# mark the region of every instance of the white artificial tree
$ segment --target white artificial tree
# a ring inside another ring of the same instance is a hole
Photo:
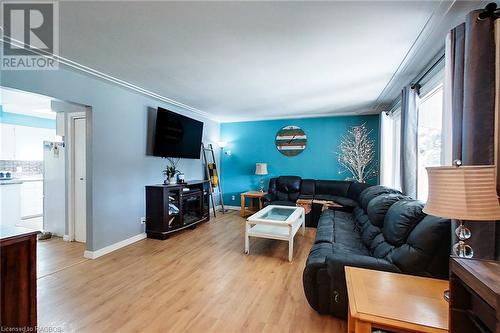
[[[338,153],[338,161],[344,170],[339,171],[339,173],[350,172],[353,176],[346,179],[351,180],[363,183],[377,175],[377,163],[375,159],[375,141],[369,138],[371,131],[367,129],[366,123],[359,126],[355,126],[348,130],[347,134],[342,137]]]

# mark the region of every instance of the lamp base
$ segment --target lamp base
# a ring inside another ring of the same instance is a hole
[[[262,192],[263,194],[264,190],[264,181],[263,176],[260,176],[260,192]]]
[[[453,251],[456,256],[464,258],[472,258],[474,253],[472,247],[466,244],[465,241],[471,237],[471,233],[469,229],[465,226],[463,220],[458,220],[460,225],[456,228],[455,232],[459,240],[453,247]]]

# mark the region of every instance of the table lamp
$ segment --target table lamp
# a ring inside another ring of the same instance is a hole
[[[260,176],[260,191],[263,192],[264,192],[264,183],[263,176],[268,174],[267,167],[267,163],[256,163],[256,167],[255,174]]]
[[[459,240],[453,247],[454,254],[460,257],[468,258],[472,258],[474,253],[472,247],[464,242],[471,237],[471,231],[464,225],[464,220],[476,223],[483,221],[500,220],[500,206],[496,190],[496,170],[495,166],[461,166],[461,161],[455,161],[456,166],[442,167],[428,167],[429,193],[427,202],[423,210],[427,214],[452,219],[458,220],[459,224],[455,232]]]

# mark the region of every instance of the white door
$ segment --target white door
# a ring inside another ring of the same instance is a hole
[[[73,149],[74,153],[74,206],[75,240],[78,242],[86,242],[86,122],[85,118],[74,118],[74,145]]]

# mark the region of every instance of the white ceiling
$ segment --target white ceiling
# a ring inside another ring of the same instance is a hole
[[[453,4],[449,1],[364,1],[309,2],[92,2],[67,1],[60,3],[60,53],[64,57],[207,113],[213,118],[222,121],[348,114],[374,113],[376,105],[394,98],[393,94],[379,98],[389,84],[395,85],[395,75],[406,54],[416,47],[420,33],[432,24],[442,23],[442,17],[450,13],[445,10]],[[446,26],[434,37],[443,41],[443,33],[450,28]],[[420,62],[431,59],[435,52],[419,58]],[[457,16],[464,17],[461,11]]]
[[[56,119],[56,113],[51,110],[51,98],[41,95],[29,93],[17,90],[0,88],[0,104],[4,112],[13,113],[42,118],[52,119]]]

